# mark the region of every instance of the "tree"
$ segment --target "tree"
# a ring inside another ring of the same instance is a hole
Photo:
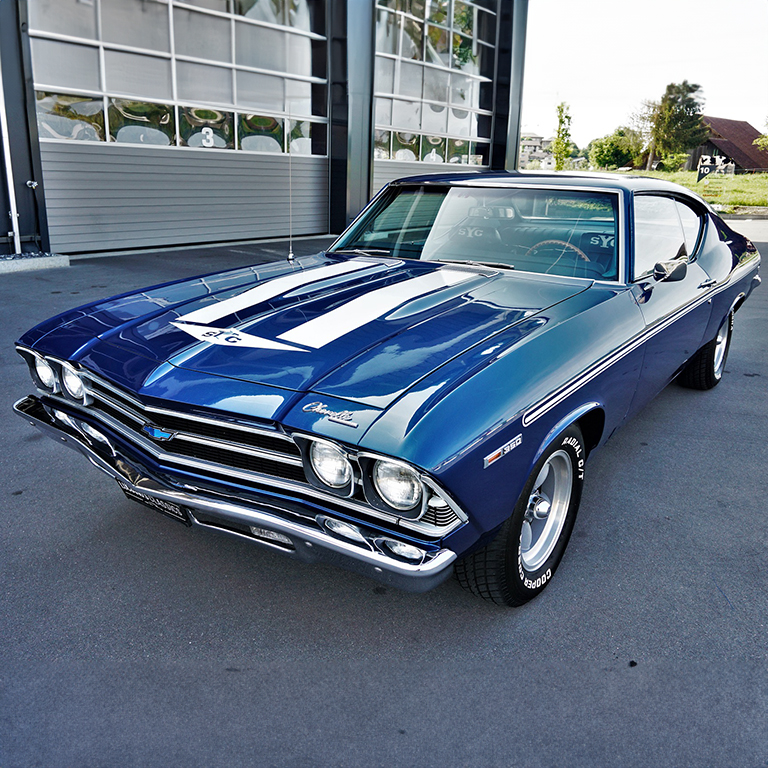
[[[703,99],[700,86],[685,80],[681,83],[670,83],[660,101],[652,119],[651,135],[652,139],[652,150],[663,158],[687,152],[701,144],[708,138],[708,130],[702,121],[701,110]]]
[[[589,159],[592,166],[600,168],[617,168],[632,164],[641,159],[644,144],[643,139],[639,132],[627,126],[621,126],[610,135],[595,140],[590,144]]]
[[[558,124],[557,133],[550,147],[550,150],[555,160],[555,170],[559,171],[564,169],[566,161],[569,157],[571,153],[570,129],[571,119],[569,112],[569,107],[567,103],[562,102],[557,106]]]
[[[766,133],[754,140],[753,144],[763,151],[768,151],[768,133]],[[766,126],[768,129],[768,122],[766,122]]]

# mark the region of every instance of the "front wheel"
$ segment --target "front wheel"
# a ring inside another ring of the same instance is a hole
[[[534,468],[512,513],[489,544],[456,564],[456,571],[460,584],[474,594],[502,605],[519,606],[538,595],[550,581],[560,562],[571,534],[579,505],[583,483],[586,452],[579,427],[571,426],[558,436],[542,455]]]
[[[733,325],[733,313],[730,312],[721,325],[715,338],[706,344],[694,354],[678,377],[678,382],[685,387],[702,390],[707,390],[716,386],[722,378],[731,341]]]

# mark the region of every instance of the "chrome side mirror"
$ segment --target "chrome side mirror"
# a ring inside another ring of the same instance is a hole
[[[654,279],[659,282],[673,282],[683,280],[687,273],[687,262],[682,260],[672,260],[674,261],[659,262],[655,264],[653,272]]]

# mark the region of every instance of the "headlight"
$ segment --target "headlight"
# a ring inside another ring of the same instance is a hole
[[[348,485],[352,478],[352,468],[350,462],[342,451],[333,445],[316,441],[311,444],[309,452],[309,457],[312,469],[320,480],[332,488],[339,489]]]
[[[35,356],[35,371],[40,381],[44,387],[52,391],[55,389],[56,381],[55,373],[51,365],[43,358]]]
[[[66,365],[62,365],[62,384],[67,393],[74,399],[80,401],[84,400],[85,392],[85,386],[79,374],[73,369]]]
[[[376,490],[384,501],[395,509],[404,511],[412,509],[420,503],[422,495],[422,484],[414,471],[406,466],[384,461],[377,461],[373,467],[373,480]]]

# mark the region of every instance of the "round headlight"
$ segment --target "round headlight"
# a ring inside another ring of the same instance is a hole
[[[349,484],[352,478],[352,468],[350,462],[342,451],[336,447],[327,443],[313,442],[310,448],[309,455],[312,470],[322,482],[335,489],[342,488]]]
[[[67,393],[75,400],[84,400],[85,390],[84,384],[79,374],[73,369],[65,365],[62,368],[62,383]]]
[[[422,484],[414,471],[406,466],[384,461],[377,461],[373,468],[373,479],[377,492],[386,503],[398,510],[409,510],[415,507],[421,501],[422,493]]]
[[[52,391],[54,390],[56,381],[55,373],[51,365],[47,361],[40,357],[35,357],[35,371],[40,381],[44,387]]]

